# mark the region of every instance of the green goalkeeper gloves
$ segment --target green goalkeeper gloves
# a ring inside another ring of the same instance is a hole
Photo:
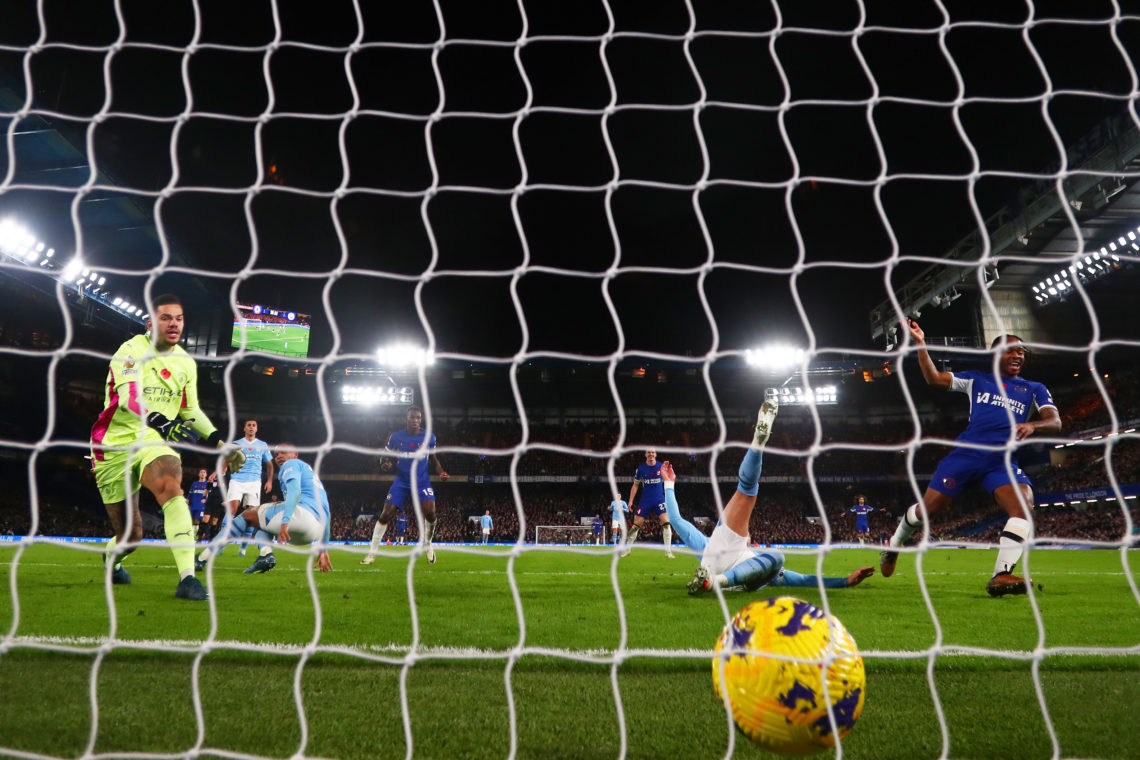
[[[191,426],[193,419],[187,420],[170,420],[160,413],[152,412],[147,415],[146,421],[147,425],[158,432],[164,440],[179,443],[198,443],[200,436]]]
[[[235,447],[230,450],[223,452],[223,458],[230,473],[240,470],[244,464],[246,460],[244,453],[240,448]],[[227,444],[222,444],[220,449]]]

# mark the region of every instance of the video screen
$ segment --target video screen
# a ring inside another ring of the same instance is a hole
[[[237,308],[239,318],[234,321],[231,343],[232,347],[292,357],[308,357],[310,330],[310,315],[259,305],[247,305],[238,303]]]

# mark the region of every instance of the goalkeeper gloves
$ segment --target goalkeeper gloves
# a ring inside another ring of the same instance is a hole
[[[170,420],[160,413],[152,412],[147,415],[146,420],[147,425],[158,432],[164,440],[179,443],[197,443],[200,437],[198,433],[191,427],[192,420]]]
[[[247,459],[239,447],[233,446],[222,438],[220,433],[216,430],[209,435],[206,441],[206,446],[213,446],[222,451],[222,455],[228,470],[231,473],[241,469]]]
[[[223,457],[229,472],[232,473],[241,469],[245,462],[246,458],[243,452],[240,448],[235,447],[227,452],[223,452]]]

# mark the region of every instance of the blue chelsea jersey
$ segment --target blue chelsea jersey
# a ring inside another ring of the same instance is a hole
[[[1049,391],[1043,384],[1016,377],[997,377],[990,372],[972,371],[954,372],[951,387],[952,391],[966,393],[970,399],[970,417],[967,429],[956,439],[961,442],[988,444],[1006,443],[1014,437],[1013,426],[1026,421],[1037,410],[1056,406]]]
[[[663,463],[659,461],[652,466],[646,463],[640,464],[635,473],[635,481],[643,486],[640,504],[654,506],[665,502],[663,482],[660,472]]]
[[[230,474],[231,480],[241,482],[260,482],[262,478],[262,467],[264,462],[271,462],[272,458],[268,444],[258,438],[251,442],[243,437],[234,441],[235,445],[239,446],[245,455],[245,462],[240,469]]]
[[[426,431],[422,431],[416,435],[412,435],[405,429],[392,433],[386,446],[386,450],[411,454],[424,447],[430,450],[436,448],[436,438],[434,434],[425,442]],[[428,487],[430,481],[427,455],[418,460],[400,457],[397,461],[397,479],[411,484],[413,463],[416,463],[415,480],[418,488]]]

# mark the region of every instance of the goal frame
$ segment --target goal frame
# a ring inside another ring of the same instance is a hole
[[[585,533],[588,539],[592,539],[593,535],[593,525],[537,525],[535,528],[535,537],[534,544],[539,545],[544,543],[539,538],[539,532],[544,529],[553,530],[579,531]],[[603,545],[607,543],[607,534],[606,529],[603,525],[602,540]],[[580,545],[592,545],[592,540],[586,540]],[[560,545],[560,542],[544,542],[551,545]]]

